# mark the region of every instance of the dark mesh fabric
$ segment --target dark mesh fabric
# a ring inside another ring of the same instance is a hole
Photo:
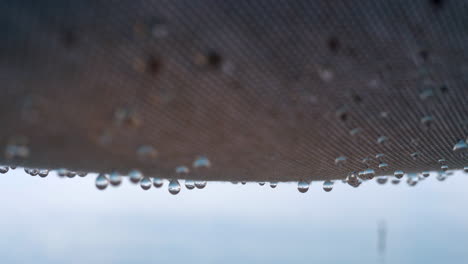
[[[0,142],[3,148],[18,141],[28,146],[30,153],[26,159],[12,161],[2,154],[2,164],[17,163],[25,166],[97,171],[140,169],[150,176],[173,177],[176,165],[191,165],[197,156],[204,155],[211,161],[211,168],[202,172],[191,173],[189,177],[212,180],[315,180],[344,178],[349,173],[367,168],[362,159],[372,157],[368,165],[380,174],[392,174],[396,170],[411,172],[440,169],[439,159],[444,158],[450,169],[461,168],[468,163],[461,154],[453,151],[454,144],[467,137],[468,2],[453,0],[335,1],[331,0],[263,1],[216,0],[120,1],[4,1],[0,3],[0,89],[2,101],[0,105]],[[137,154],[139,146],[153,146],[158,155],[144,158]],[[378,170],[377,153],[385,154],[383,161],[389,165],[387,171]],[[335,159],[340,156],[348,157],[344,166],[335,166]]]

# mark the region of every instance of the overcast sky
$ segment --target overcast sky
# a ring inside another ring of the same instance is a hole
[[[94,187],[95,174],[84,178],[62,179],[53,174],[46,178],[30,177],[19,168],[0,177],[0,263],[170,263],[315,263],[459,263],[468,264],[468,174],[458,173],[443,182],[438,182],[434,175],[414,187],[408,187],[404,181],[397,186],[389,184],[382,186],[369,182],[356,189],[338,182],[331,193],[324,193],[320,182],[314,183],[305,195],[298,192],[295,184],[280,184],[276,189],[252,183],[245,186],[228,183],[209,183],[205,189],[189,191],[183,188],[180,194],[175,196],[168,194],[166,181],[163,188],[145,191],[125,179],[121,187],[99,191]],[[385,221],[387,229],[385,254],[382,258],[378,253],[378,221]]]

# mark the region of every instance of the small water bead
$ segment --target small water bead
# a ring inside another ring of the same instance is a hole
[[[442,165],[441,168],[442,171],[447,171],[449,169],[448,165]]]
[[[39,171],[38,169],[29,169],[29,173],[31,176],[35,176],[38,175]]]
[[[14,165],[12,166],[10,166],[11,171],[12,170],[14,170],[18,167]]]
[[[277,187],[278,183],[279,182],[270,182],[270,187],[274,189],[275,188]]]
[[[148,145],[144,145],[137,148],[137,154],[140,159],[153,159],[157,157],[157,153],[156,149],[152,146]]]
[[[176,166],[175,172],[178,174],[188,174],[189,172],[189,168],[185,166],[178,166],[177,168]]]
[[[400,179],[396,178],[393,178],[391,181],[392,184],[395,185],[399,184],[400,183]]]
[[[335,160],[335,165],[339,166],[340,167],[344,165],[347,159],[346,157],[342,156],[338,157]]]
[[[195,187],[199,189],[202,189],[206,187],[207,183],[207,181],[195,181]]]
[[[455,152],[464,152],[468,150],[468,145],[464,140],[460,140],[454,145],[453,150]]]
[[[246,181],[241,181],[241,184],[244,185],[246,184]]]
[[[363,159],[362,162],[363,163],[368,167],[371,165],[372,159],[368,157],[367,157]]]
[[[191,190],[195,188],[195,182],[192,180],[189,179],[185,180],[185,187],[189,190]]]
[[[298,184],[298,188],[297,186],[298,191],[302,193],[306,193],[308,191],[309,187],[309,183],[304,181],[299,181]]]
[[[388,137],[386,136],[381,136],[377,139],[377,143],[380,144],[382,144],[388,141]]]
[[[100,173],[96,179],[95,183],[96,187],[100,190],[102,190],[106,189],[109,184],[109,181],[106,175],[101,173],[101,175]]]
[[[430,172],[428,171],[424,171],[423,170],[422,175],[427,178],[428,177],[430,176]]]
[[[87,176],[87,172],[81,171],[79,171],[75,173],[80,177],[84,177]]]
[[[351,173],[347,176],[346,181],[349,185],[355,188],[359,187],[362,182],[357,176],[355,172]],[[367,177],[364,173],[363,171],[363,177]]]
[[[465,173],[468,173],[468,166],[465,166],[463,169]]]
[[[122,182],[122,176],[116,172],[112,172],[109,176],[109,180],[111,185],[114,186],[119,186]]]
[[[413,160],[417,160],[421,154],[420,152],[415,152],[411,153],[411,155],[412,159],[413,157]]]
[[[373,179],[375,175],[375,173],[374,169],[368,168],[367,169],[363,171],[364,176],[368,179]]]
[[[168,191],[173,195],[175,195],[179,193],[181,189],[181,187],[179,181],[175,179],[174,179],[172,180],[171,180],[168,186]]]
[[[398,179],[400,179],[404,176],[404,172],[400,170],[398,170],[394,172],[394,176]]]
[[[384,171],[388,169],[388,164],[386,163],[382,163],[384,162],[381,163],[378,165],[379,169],[384,170]]]
[[[8,172],[9,171],[9,167],[7,166],[1,166],[0,169],[0,173],[4,174]]]
[[[440,164],[445,164],[447,162],[446,159],[442,159],[444,158],[438,160],[439,165]]]
[[[382,159],[386,156],[384,154],[380,153],[378,155],[377,153],[375,157],[377,160],[381,160],[379,161],[384,160]]]
[[[434,119],[432,116],[424,116],[420,121],[422,125],[426,127],[426,128],[430,128],[433,123]]]
[[[47,169],[41,169],[40,171],[39,169],[38,175],[43,178],[48,176],[49,172],[49,170]]]
[[[432,88],[426,88],[426,89],[422,91],[419,95],[420,99],[422,100],[426,100],[434,96],[434,93]]]
[[[63,169],[59,169],[58,168],[57,173],[59,177],[64,177],[68,174],[68,170],[61,168]]]
[[[12,144],[8,144],[6,147],[5,152],[5,157],[10,160],[17,159],[24,159],[28,158],[30,153],[29,148],[25,145]]]
[[[388,179],[388,177],[386,176],[379,176],[379,178],[378,176],[376,180],[377,182],[377,183],[382,185],[387,183]]]
[[[211,162],[208,160],[209,159],[203,156],[199,156],[193,163],[193,167],[196,168],[207,168],[211,167]]]
[[[151,180],[147,177],[143,177],[143,178],[140,182],[140,187],[144,190],[148,190],[150,189],[152,184]]]
[[[410,186],[414,186],[419,182],[419,178],[417,174],[413,173],[409,173],[411,174],[408,174],[407,183]]]
[[[327,180],[328,181],[324,181],[323,184],[323,189],[325,192],[329,192],[333,189],[334,183],[334,182]]]
[[[260,186],[264,186],[265,184],[265,182],[259,182],[258,183]]]
[[[445,173],[439,173],[436,178],[438,181],[442,181],[446,180],[447,176]]]
[[[355,136],[361,133],[362,131],[362,129],[360,128],[355,128],[351,130],[350,130],[349,134],[352,136]]]
[[[161,188],[163,185],[163,180],[160,178],[155,177],[154,179],[153,177],[153,183],[154,187],[159,188]]]
[[[142,178],[143,178],[143,174],[138,170],[134,170],[136,169],[129,171],[129,178],[131,182],[135,184],[139,183]]]
[[[66,175],[68,178],[74,178],[76,176],[76,172],[72,171],[68,171]]]

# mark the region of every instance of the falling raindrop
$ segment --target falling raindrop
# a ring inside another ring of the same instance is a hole
[[[386,176],[379,176],[379,178],[378,176],[376,180],[377,182],[377,183],[382,185],[387,183],[388,179],[388,177]]]
[[[43,178],[48,176],[49,172],[49,170],[45,169],[41,169],[40,171],[39,169],[38,175]]]
[[[154,187],[159,188],[161,188],[163,185],[163,180],[160,178],[155,178],[157,177],[153,178],[153,183]]]
[[[168,189],[171,194],[174,195],[178,194],[180,192],[181,188],[179,181],[176,179],[172,179],[174,180],[171,180],[168,186]]]
[[[147,177],[143,177],[143,178],[140,182],[140,187],[144,190],[148,190],[150,189],[152,184],[151,180]]]
[[[99,174],[97,178],[96,179],[95,183],[96,187],[100,190],[102,190],[106,189],[109,183],[109,181],[105,174],[101,174],[103,173]]]
[[[442,171],[447,171],[449,169],[448,165],[442,165],[441,168]]]
[[[0,169],[0,173],[4,174],[8,172],[9,171],[9,167],[7,166],[1,166]]]
[[[142,178],[143,178],[143,174],[138,170],[134,169],[129,172],[129,178],[131,182],[135,184],[139,183]]]
[[[340,167],[344,165],[347,159],[346,157],[342,156],[338,157],[335,160],[335,165],[339,166]]]
[[[118,186],[122,183],[122,179],[121,175],[120,175],[116,172],[112,172],[109,176],[109,180],[111,185],[114,186]]]
[[[309,187],[309,183],[304,181],[300,181],[298,182],[298,186],[297,188],[299,192],[304,193],[308,191]]]
[[[195,187],[199,189],[202,189],[206,187],[207,183],[206,181],[195,181]]]
[[[404,172],[400,170],[398,170],[394,172],[394,176],[398,179],[400,179],[404,176]]]
[[[191,190],[195,188],[195,182],[192,180],[189,179],[185,180],[185,187],[189,190]]]
[[[327,180],[328,181],[324,181],[323,184],[323,190],[326,192],[330,192],[333,188],[334,182]]]
[[[270,187],[272,188],[276,188],[278,184],[278,182],[270,182]]]

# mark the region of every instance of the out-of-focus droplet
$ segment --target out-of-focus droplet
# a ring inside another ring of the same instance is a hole
[[[153,159],[157,157],[157,152],[155,148],[153,146],[149,145],[143,145],[137,148],[137,156],[142,160],[144,160]]]
[[[270,187],[272,188],[276,188],[278,184],[278,182],[270,182]]]
[[[122,179],[121,175],[116,172],[112,172],[109,176],[109,180],[111,185],[114,186],[118,186],[122,183]]]
[[[453,150],[455,152],[466,152],[468,149],[468,144],[464,141],[466,140],[460,140],[454,145]]]
[[[337,157],[335,160],[335,165],[339,166],[339,167],[343,166],[346,162],[347,158],[343,156],[339,156],[341,157]]]
[[[101,174],[103,173],[99,174],[97,178],[96,179],[95,183],[96,187],[100,190],[102,190],[106,189],[109,183],[109,181],[105,174]]]
[[[264,186],[265,184],[265,182],[259,182],[258,183],[260,186]]]
[[[379,178],[378,176],[376,180],[377,182],[377,183],[382,185],[387,183],[388,179],[388,177],[386,176],[379,176]]]
[[[380,161],[382,161],[385,156],[384,154],[380,153],[378,154],[376,154],[375,158]]]
[[[140,181],[143,177],[143,174],[138,170],[134,169],[130,171],[128,175],[131,182],[135,184],[139,183]]]
[[[432,116],[424,116],[420,121],[423,126],[427,128],[430,128],[432,126],[434,119]]]
[[[468,166],[465,166],[463,170],[464,170],[464,172],[468,173]]]
[[[423,171],[422,174],[424,177],[429,177],[430,176],[430,172],[428,171]]]
[[[29,169],[29,173],[31,176],[35,176],[38,175],[39,171],[38,169]]]
[[[360,128],[354,128],[352,129],[351,129],[349,133],[351,136],[355,136],[361,133],[362,131],[362,129]]]
[[[447,171],[449,169],[448,165],[442,165],[441,168],[442,171]]]
[[[76,172],[72,171],[68,171],[66,175],[68,178],[74,178],[76,176]]]
[[[370,180],[374,178],[375,174],[375,170],[371,169],[372,168],[368,168],[364,170],[363,173],[365,177],[365,178]]]
[[[140,187],[144,190],[148,190],[150,189],[152,184],[151,180],[147,177],[143,177],[141,181],[140,182]]]
[[[421,154],[420,152],[415,152],[411,153],[411,155],[412,159],[413,157],[413,160],[417,160]]]
[[[60,177],[65,177],[67,175],[68,171],[68,170],[62,168],[57,170],[57,175]]]
[[[334,182],[327,180],[328,181],[324,181],[323,184],[323,190],[326,192],[330,192],[333,188]]]
[[[386,143],[388,141],[388,137],[386,136],[381,136],[377,139],[377,143],[380,144]]]
[[[181,189],[181,187],[179,181],[176,179],[172,179],[169,184],[168,187],[169,192],[173,195],[175,195],[179,193]]]
[[[400,170],[398,170],[394,172],[394,174],[395,178],[400,179],[404,176],[404,172]]]
[[[84,177],[87,176],[87,172],[81,171],[79,171],[75,173],[80,177]]]
[[[207,168],[211,167],[211,163],[207,158],[203,156],[199,156],[193,163],[193,167],[196,168]]]
[[[395,185],[399,184],[400,183],[400,179],[398,178],[393,178],[391,181],[392,184]]]
[[[185,187],[189,190],[191,190],[195,188],[195,182],[193,180],[187,179],[185,181]]]
[[[383,162],[378,165],[379,169],[383,170],[384,171],[388,169],[388,164]]]
[[[11,167],[10,165],[10,169],[14,170],[18,167],[16,165],[12,165]]]
[[[160,178],[155,177],[154,179],[153,177],[153,183],[154,187],[159,188],[161,188],[163,185],[163,180]]]
[[[246,181],[241,181],[241,184],[244,185],[246,184]]]

